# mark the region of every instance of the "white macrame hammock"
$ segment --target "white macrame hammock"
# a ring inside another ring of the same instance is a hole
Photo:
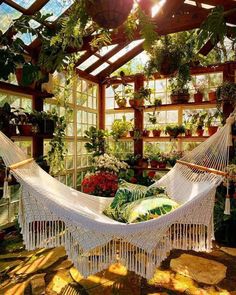
[[[103,270],[118,259],[130,270],[148,279],[152,277],[155,270],[166,257],[171,249],[179,249],[201,251],[207,251],[211,249],[211,243],[213,236],[213,211],[216,187],[222,181],[223,176],[212,173],[178,163],[162,178],[153,185],[156,186],[165,186],[170,197],[181,205],[174,211],[153,220],[132,224],[120,223],[105,216],[102,212],[112,199],[89,195],[75,190],[64,185],[45,172],[33,161],[28,161],[26,156],[21,149],[2,133],[0,131],[0,153],[7,167],[10,167],[13,174],[22,186],[22,195],[19,208],[19,220],[26,248],[30,250],[41,247],[48,247],[64,246],[69,257],[82,275],[87,276]],[[228,163],[228,150],[231,143],[231,125],[233,120],[230,118],[224,127],[181,159],[186,162],[226,172],[226,167]],[[21,164],[12,165],[20,162]]]

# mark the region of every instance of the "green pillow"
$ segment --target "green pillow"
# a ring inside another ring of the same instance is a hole
[[[178,207],[178,204],[174,201],[166,197],[166,195],[162,194],[158,196],[149,197],[142,199],[140,199],[130,203],[124,205],[122,209],[122,219],[120,216],[120,221],[122,221],[128,223],[132,223],[150,220],[150,219],[157,218],[162,215],[166,214],[172,211]]]

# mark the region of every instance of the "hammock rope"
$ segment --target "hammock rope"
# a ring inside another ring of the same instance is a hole
[[[166,175],[156,182],[153,186],[165,186],[169,196],[180,205],[177,209],[156,219],[145,222],[130,224],[120,223],[105,216],[102,212],[113,199],[88,195],[68,187],[61,183],[41,169],[34,161],[26,156],[21,149],[2,133],[0,131],[0,153],[6,166],[11,168],[11,172],[22,186],[22,194],[19,207],[19,220],[26,249],[30,250],[41,247],[49,247],[64,246],[69,257],[82,275],[87,276],[101,271],[117,260],[117,252],[119,259],[127,268],[148,279],[152,277],[156,269],[167,256],[171,249],[178,249],[202,251],[210,251],[213,234],[213,210],[217,185],[221,182],[225,174],[228,163],[228,150],[231,143],[231,125],[234,120],[232,116],[225,125],[212,136],[183,157]],[[212,173],[219,170],[223,173]],[[204,167],[204,171],[200,168]]]

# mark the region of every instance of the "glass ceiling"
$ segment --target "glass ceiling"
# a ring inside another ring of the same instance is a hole
[[[73,4],[75,0],[0,0],[0,30],[4,33],[8,30],[13,20],[19,18],[24,13],[30,15],[32,15],[39,11],[43,14],[53,14],[48,20],[54,22]],[[127,40],[124,40],[123,43],[117,44],[106,46],[96,51],[92,50],[91,55],[87,54],[88,58],[85,60],[81,59],[81,63],[78,61],[78,69],[85,71],[88,69],[87,73],[89,73],[94,76],[100,73],[105,69],[110,67],[112,68],[114,63],[128,53],[133,49],[141,44],[144,40],[136,40],[126,45]],[[158,17],[158,15],[167,4],[168,0],[160,0],[155,2],[152,8],[152,16]],[[204,3],[209,1],[199,1],[189,0],[185,0],[184,3],[193,7],[199,7],[209,9],[214,6]],[[21,38],[27,46],[34,41],[35,37],[30,34],[25,33],[16,35]],[[88,68],[97,62],[97,67],[92,67],[90,71]],[[32,26],[37,27],[38,23],[32,21]],[[135,65],[140,58],[140,56],[135,60],[137,61],[132,63]],[[114,50],[114,54],[112,55],[108,53]],[[141,58],[144,63],[143,55]],[[220,1],[214,1],[217,3]],[[222,0],[222,6],[224,3]]]

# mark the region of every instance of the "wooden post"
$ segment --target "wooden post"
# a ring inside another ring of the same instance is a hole
[[[105,93],[106,85],[103,85],[99,84],[98,99],[98,125],[99,129],[105,129]]]
[[[143,156],[143,140],[142,136],[143,126],[143,108],[135,108],[134,111],[134,128],[140,131],[141,138],[137,139],[134,140],[134,153],[135,155],[140,154],[142,158]],[[135,77],[134,86],[134,90],[137,91],[142,87],[144,86],[144,80],[143,75],[136,75]]]
[[[43,137],[40,137],[36,135],[37,136],[33,136],[32,142],[33,148],[33,155],[31,155],[35,158],[39,158],[38,157],[43,155],[44,147],[44,141]],[[43,111],[43,98],[36,95],[33,95],[32,98],[32,109],[38,111]]]

